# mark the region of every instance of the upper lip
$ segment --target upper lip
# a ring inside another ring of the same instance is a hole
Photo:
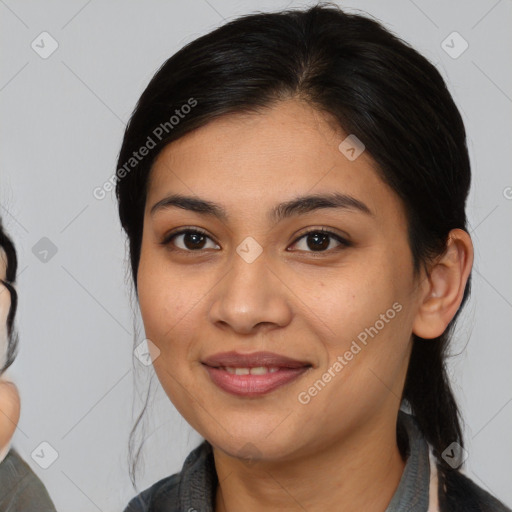
[[[311,366],[311,363],[303,361],[296,360],[285,356],[270,352],[257,352],[246,354],[240,353],[233,351],[214,354],[203,360],[203,364],[212,367],[229,367],[242,368],[265,367],[275,367],[298,368],[307,366]]]

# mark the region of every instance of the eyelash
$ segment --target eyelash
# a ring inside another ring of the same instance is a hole
[[[307,252],[313,254],[320,254],[331,253],[332,251],[341,250],[351,246],[353,244],[339,235],[324,228],[315,228],[300,234],[291,245],[294,245],[303,238],[304,238],[311,234],[321,233],[335,239],[335,240],[341,244],[338,248],[321,251],[298,251],[301,252]],[[206,232],[198,228],[186,228],[179,231],[166,235],[160,243],[163,246],[170,246],[173,239],[184,234],[196,234],[204,236],[214,241]],[[171,250],[189,254],[194,253],[199,253],[203,251],[203,249],[193,250],[189,250],[173,247]]]

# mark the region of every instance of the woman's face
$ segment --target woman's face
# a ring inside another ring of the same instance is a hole
[[[138,281],[138,294],[146,335],[152,342],[155,372],[168,396],[191,426],[218,448],[231,455],[279,459],[311,453],[381,424],[395,425],[409,357],[412,326],[419,303],[403,207],[395,193],[376,175],[370,155],[350,150],[350,144],[338,148],[346,136],[317,111],[305,104],[291,99],[262,114],[229,116],[216,120],[168,145],[159,155],[152,170],[146,204]],[[278,205],[309,195],[328,196],[335,194],[355,199],[339,207],[311,208],[279,208],[277,217],[271,215]],[[152,207],[174,193],[215,204],[224,211],[226,218],[169,204]],[[228,352],[244,355],[271,351],[278,359],[235,360],[212,356]],[[190,234],[170,235],[185,228],[202,230],[207,236]],[[240,369],[236,375],[222,367],[265,367],[254,370]],[[279,361],[279,355],[294,360],[293,365]],[[330,236],[317,232],[322,229],[334,233]],[[336,236],[349,242],[346,246]]]
[[[5,363],[7,355],[8,343],[7,319],[11,303],[10,292],[1,281],[0,284],[0,370]],[[1,246],[0,249],[0,280],[4,281],[6,277],[7,261],[5,252]]]

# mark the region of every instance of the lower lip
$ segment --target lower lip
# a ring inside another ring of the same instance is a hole
[[[281,368],[276,372],[259,375],[238,375],[229,373],[225,370],[204,365],[212,380],[218,387],[227,392],[239,396],[243,396],[247,397],[264,395],[296,379],[308,370],[310,367],[290,368]]]

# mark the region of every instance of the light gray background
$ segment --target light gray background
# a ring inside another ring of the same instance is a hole
[[[99,0],[48,1],[0,0],[1,73],[0,78],[0,187],[1,215],[19,250],[19,313],[20,353],[10,373],[21,391],[22,414],[13,444],[46,485],[60,512],[121,511],[135,493],[129,481],[126,461],[128,434],[133,423],[132,402],[136,374],[139,394],[145,396],[148,378],[154,372],[132,359],[134,324],[126,276],[125,246],[112,194],[100,202],[91,192],[113,174],[125,124],[139,96],[158,66],[186,43],[234,17],[257,10],[278,10],[287,6],[309,5],[313,2],[198,0],[186,2]],[[510,271],[512,190],[511,162],[512,72],[511,0],[447,1],[406,0],[382,1],[346,1],[342,5],[367,11],[414,46],[439,67],[463,115],[468,133],[474,180],[468,205],[471,233],[476,249],[473,277],[473,295],[460,324],[454,351],[461,353],[449,364],[466,423],[467,475],[511,506],[512,502],[512,380],[510,369],[512,358],[512,275]],[[140,484],[141,489],[180,469],[185,457],[200,439],[180,417],[158,385],[149,416],[145,472]],[[60,44],[50,58],[42,59],[30,45],[45,30]],[[440,45],[455,30],[469,43],[469,48],[455,60]],[[58,459],[44,470],[30,456],[44,440],[58,452]],[[50,238],[58,252],[44,263],[31,250],[42,237]],[[140,341],[145,338],[141,331],[134,336]]]

